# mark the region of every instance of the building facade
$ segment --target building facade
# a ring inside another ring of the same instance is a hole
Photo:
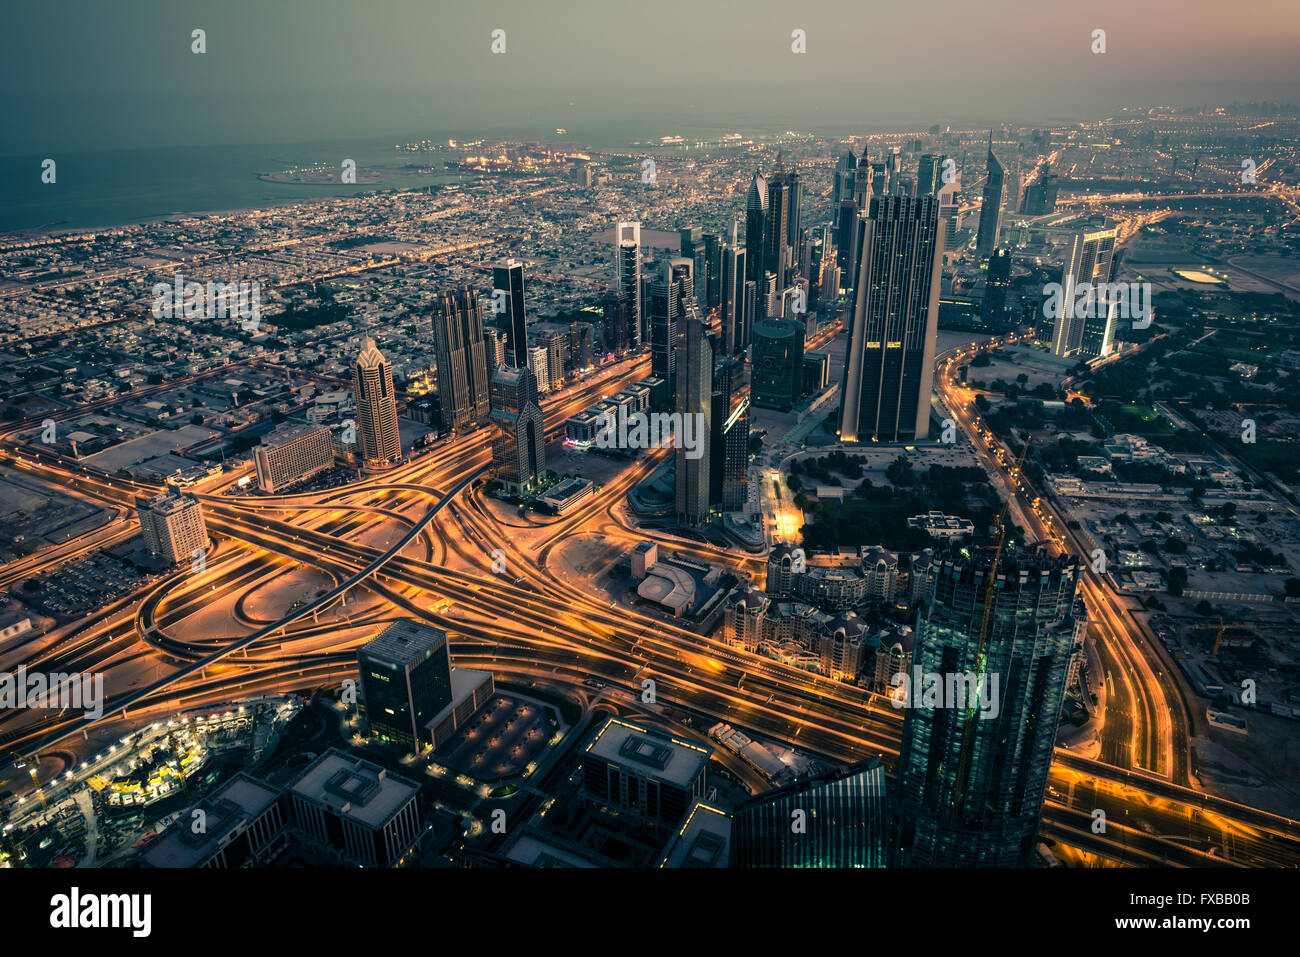
[[[361,352],[354,366],[354,389],[362,463],[370,471],[394,467],[401,460],[401,447],[391,366],[380,352],[372,338],[367,337],[363,342]]]
[[[943,243],[938,231],[937,199],[888,196],[872,200],[867,216],[859,217],[857,277],[852,298],[852,321],[842,387],[839,429],[841,442],[892,442],[924,439],[928,434]]]
[[[152,555],[174,565],[193,560],[197,554],[205,553],[210,546],[201,504],[194,494],[181,492],[177,486],[169,484],[166,492],[153,499],[136,499],[137,512],[145,545]]]
[[[939,557],[933,596],[926,612],[918,618],[912,671],[939,676],[940,688],[968,687],[977,697],[920,697],[916,687],[905,714],[898,768],[900,803],[899,864],[920,867],[1027,867],[1033,852],[1074,644],[1074,606],[1081,570],[1078,560],[1035,549],[1004,549],[991,583],[994,549],[981,549],[969,558],[956,546]],[[992,602],[985,629],[985,606],[991,587]]]

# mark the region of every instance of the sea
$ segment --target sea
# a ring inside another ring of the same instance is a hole
[[[181,215],[260,208],[309,198],[352,195],[374,189],[413,188],[469,181],[477,177],[445,169],[449,153],[396,151],[393,146],[426,139],[444,146],[449,139],[470,140],[474,135],[452,131],[433,133],[416,131],[403,136],[380,139],[265,145],[176,146],[46,155],[0,156],[0,232],[77,230],[143,223]],[[689,142],[720,139],[724,134],[765,135],[783,131],[723,128],[715,126],[668,127],[661,128],[602,127],[556,133],[555,128],[512,133],[511,138],[583,145],[599,151],[631,149],[633,143],[657,141],[662,136],[682,136]],[[391,176],[374,183],[336,184],[277,183],[259,179],[260,175],[321,164],[339,170],[344,159],[354,159],[358,169],[433,166],[432,174]],[[55,159],[54,183],[42,182],[43,160]]]

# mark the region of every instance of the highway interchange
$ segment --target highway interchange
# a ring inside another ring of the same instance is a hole
[[[664,452],[644,455],[578,507],[541,528],[530,518],[526,537],[484,496],[481,479],[491,457],[485,429],[452,437],[391,471],[322,493],[270,496],[201,495],[214,548],[200,572],[185,568],[51,635],[8,668],[102,672],[109,695],[101,729],[81,717],[29,711],[0,721],[0,751],[30,757],[44,784],[85,760],[103,741],[197,705],[219,705],[259,694],[334,685],[355,672],[355,647],[393,617],[414,617],[449,630],[456,665],[491,668],[500,679],[574,687],[594,677],[615,687],[636,688],[653,677],[659,700],[681,712],[731,725],[841,762],[897,753],[902,714],[870,692],[739,650],[605,598],[556,572],[550,557],[568,540],[584,534],[625,546],[651,536],[693,557],[762,579],[763,559],[635,528],[621,506],[628,490],[660,464]],[[1192,790],[1187,750],[1195,713],[1162,650],[1104,578],[1089,574],[1083,592],[1110,686],[1100,761],[1058,749],[1043,824],[1044,837],[1128,865],[1300,865],[1300,823]],[[1031,535],[1086,556],[1061,517],[1011,470],[1009,453],[988,435],[955,377],[961,351],[938,356],[937,390],[976,452],[1013,496],[1012,514]],[[107,535],[115,540],[130,529],[133,496],[157,493],[157,487],[96,473],[71,460],[15,440],[28,423],[18,423],[0,447],[3,462],[59,489],[126,510]],[[619,362],[544,405],[547,434],[560,433],[569,415],[647,375],[647,359]],[[335,584],[267,620],[242,600],[289,579],[308,568]],[[78,551],[75,547],[0,570],[11,581]],[[195,626],[219,604],[244,626],[235,633]],[[27,773],[0,767],[0,788],[30,789]],[[1093,833],[1098,808],[1107,815],[1104,833]]]

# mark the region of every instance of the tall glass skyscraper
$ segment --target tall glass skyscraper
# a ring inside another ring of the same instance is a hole
[[[509,491],[517,493],[531,491],[539,486],[544,478],[546,466],[543,416],[537,401],[537,384],[533,373],[528,366],[516,368],[503,365],[496,370],[491,381],[491,409],[493,474]]]
[[[1082,571],[1077,559],[1034,548],[1006,548],[997,566],[983,641],[994,549],[985,547],[970,555],[958,545],[936,558],[933,592],[928,607],[918,615],[910,692],[902,696],[906,706],[898,767],[899,807],[899,865],[925,867],[1027,867],[1032,856],[1069,670],[1076,628],[1075,597]]]
[[[497,290],[504,293],[507,340],[506,349],[506,363],[513,367],[527,366],[527,328],[523,265],[522,261],[511,258],[493,268],[494,303],[497,299]]]
[[[663,263],[659,268],[661,272],[658,280],[647,284],[646,300],[651,348],[652,374],[673,384],[676,368],[675,350],[680,334],[681,324],[684,320],[688,302],[694,297],[693,261],[681,257]]]
[[[938,154],[932,154],[926,153],[919,158],[916,196],[923,196],[934,195],[938,192],[945,156]]]
[[[723,246],[721,252],[721,277],[718,301],[721,323],[723,345],[727,355],[734,355],[744,347],[746,330],[744,313],[745,299],[746,250],[737,245],[737,226],[733,223],[731,241]]]
[[[379,351],[373,339],[368,337],[363,340],[362,350],[354,367],[354,390],[361,456],[365,467],[371,471],[395,466],[402,457],[391,366]]]
[[[839,433],[842,442],[891,442],[926,438],[928,433],[943,242],[939,232],[938,199],[931,197],[884,196],[872,199],[867,215],[859,218],[856,242],[857,256],[848,350],[841,394]]]
[[[751,868],[881,868],[887,865],[889,853],[889,814],[884,767],[879,756],[811,777],[749,798],[736,811],[732,821],[731,866]]]
[[[1073,238],[1063,266],[1060,282],[1063,292],[1054,318],[1042,317],[1037,328],[1037,337],[1051,348],[1053,355],[1061,357],[1097,357],[1107,352],[1114,330],[1115,306],[1095,287],[1111,283],[1118,230],[1109,228],[1079,232]],[[1078,286],[1085,283],[1092,286],[1096,294],[1086,308],[1077,309]]]
[[[630,348],[634,351],[641,349],[646,338],[640,246],[640,222],[621,222],[617,224],[615,244],[616,264],[616,291],[629,296],[631,309]]]
[[[853,199],[857,166],[857,158],[850,148],[841,157],[837,164],[833,179],[832,205],[834,213],[837,217],[840,205],[843,201]]]
[[[767,221],[769,208],[768,185],[760,170],[755,171],[747,196],[746,209],[746,244],[747,268],[746,279],[761,282],[766,266],[766,251]]]
[[[799,400],[802,393],[804,349],[804,323],[793,319],[768,318],[759,321],[754,325],[752,358],[751,391],[753,404],[758,407],[789,411]]]
[[[701,227],[695,226],[679,230],[680,247],[680,255],[693,263],[692,274],[695,279],[695,299],[702,309],[707,309],[708,286],[707,281],[707,258],[704,242],[704,235]]]
[[[708,522],[710,510],[710,488],[713,376],[713,351],[706,336],[703,322],[698,318],[690,318],[685,324],[683,340],[676,347],[677,378],[675,385],[676,404],[675,411],[685,420],[687,416],[693,417],[694,440],[699,444],[695,450],[685,448],[679,436],[675,453],[676,510],[678,521],[689,526]]]
[[[999,248],[988,259],[984,294],[981,306],[981,315],[986,331],[996,333],[1001,331],[1006,318],[1006,305],[1010,282],[1011,255],[1006,248]]]
[[[472,288],[466,287],[441,293],[435,300],[431,318],[438,374],[441,427],[443,432],[480,425],[486,422],[489,411],[489,370],[478,296]]]
[[[1005,171],[992,149],[992,134],[990,130],[987,163],[987,179],[982,191],[982,204],[978,229],[976,251],[981,256],[988,257],[997,247],[1001,221]]]

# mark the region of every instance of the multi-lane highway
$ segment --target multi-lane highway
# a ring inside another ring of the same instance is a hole
[[[612,685],[634,689],[651,676],[661,703],[844,761],[897,753],[901,717],[885,701],[857,688],[741,651],[635,609],[617,607],[552,568],[551,554],[580,534],[626,543],[651,534],[632,529],[618,507],[630,487],[658,463],[652,454],[635,463],[575,510],[524,539],[499,519],[473,481],[488,462],[483,432],[457,436],[397,469],[326,493],[257,497],[203,496],[209,528],[220,544],[200,573],[184,570],[117,608],[109,609],[30,656],[29,668],[102,671],[109,689],[106,722],[151,721],[191,705],[339,681],[353,668],[356,645],[395,615],[416,617],[449,629],[457,662],[537,680],[578,682],[596,675]],[[1115,760],[1092,761],[1061,752],[1053,772],[1044,833],[1127,864],[1300,863],[1300,824],[1193,792],[1166,778],[1178,747],[1171,716],[1143,664],[1148,658],[1134,647],[1120,605],[1099,625],[1120,690],[1116,707]],[[243,598],[295,567],[316,569],[336,583],[323,594],[272,620],[253,619]],[[26,754],[57,748],[76,754],[85,719],[29,716],[0,726],[0,747]],[[117,502],[150,489],[79,470],[56,458],[26,456],[20,467],[52,483],[76,482],[86,494]],[[574,411],[645,373],[640,361],[547,404],[546,427],[554,431]],[[191,624],[213,601],[231,601],[244,628],[239,634],[206,634]],[[703,544],[673,544],[701,559],[754,573],[762,561]],[[1010,474],[1004,476],[1027,528],[1035,512]],[[506,556],[510,575],[492,574],[494,549]],[[1093,833],[1098,809],[1113,822],[1104,834]],[[975,419],[967,414],[962,426],[980,448]],[[333,613],[346,595],[351,610],[342,622]],[[1101,583],[1088,603],[1105,608]],[[949,391],[949,408],[966,410]],[[1045,517],[1039,521],[1044,537],[1052,536]]]

